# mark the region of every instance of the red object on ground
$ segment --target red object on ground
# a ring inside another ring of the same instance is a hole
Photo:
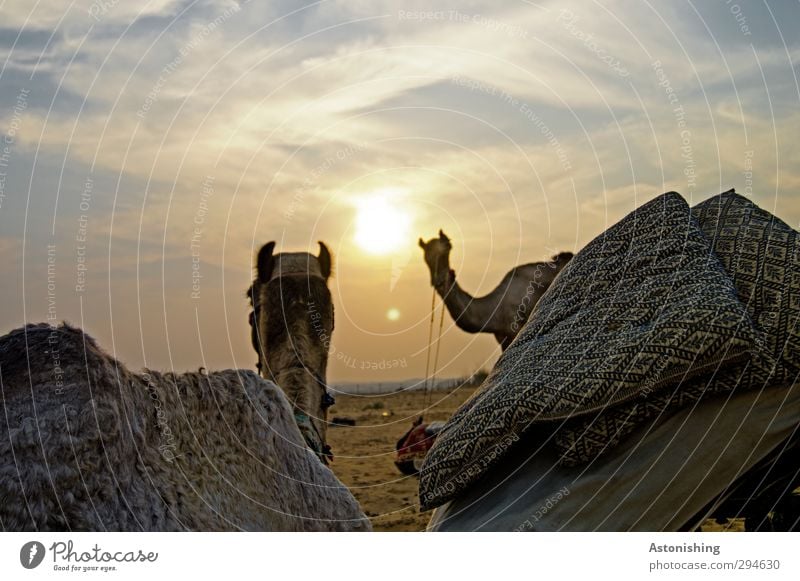
[[[418,473],[428,452],[433,445],[438,434],[444,426],[444,422],[433,422],[429,424],[422,423],[420,418],[412,427],[396,444],[397,455],[395,464],[402,473],[410,475]]]

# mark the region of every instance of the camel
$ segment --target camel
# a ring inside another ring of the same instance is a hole
[[[274,255],[275,242],[269,242],[260,249],[256,262],[256,278],[246,293],[253,309],[250,314],[251,340],[258,357],[257,367],[261,376],[279,385],[288,398],[299,428],[310,448],[326,463],[332,456],[326,441],[327,410],[335,401],[327,392],[326,375],[328,353],[334,324],[333,305],[327,281],[331,274],[332,262],[328,248],[321,241],[318,257],[308,253],[282,253]]]
[[[503,351],[507,348],[524,325],[538,300],[549,287],[553,280],[574,255],[569,252],[562,252],[552,257],[551,261],[519,265],[510,270],[495,289],[483,297],[475,298],[461,288],[456,279],[455,271],[450,268],[449,257],[452,246],[450,239],[439,229],[439,236],[426,242],[421,237],[418,242],[424,253],[424,259],[430,272],[432,286],[441,297],[457,326],[468,333],[493,333]]]
[[[27,325],[0,338],[0,392],[3,408],[0,442],[0,528],[9,531],[197,531],[367,531],[372,527],[353,496],[309,447],[296,421],[298,407],[317,414],[314,423],[325,417],[300,390],[305,388],[317,393],[322,388],[297,379],[307,372],[293,366],[302,360],[323,381],[327,351],[318,347],[324,340],[310,332],[308,308],[313,304],[325,329],[333,328],[330,295],[317,284],[330,269],[316,259],[306,261],[309,284],[285,284],[277,294],[257,280],[254,295],[268,314],[259,318],[260,335],[268,340],[269,356],[264,358],[268,374],[282,382],[296,408],[276,384],[249,370],[177,373],[133,372],[102,350],[92,338],[72,326]],[[273,312],[273,298],[284,301],[282,310]],[[287,330],[302,330],[306,335],[290,335]],[[318,424],[323,445],[325,424]]]

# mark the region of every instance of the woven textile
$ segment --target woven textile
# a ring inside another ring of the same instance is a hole
[[[793,381],[800,372],[800,268],[800,243],[797,232],[781,220],[732,190],[707,200],[691,210],[711,242],[714,252],[732,278],[740,299],[746,306],[756,327],[763,331],[765,341],[756,354],[747,379],[756,388],[768,383],[779,384]]]
[[[800,371],[800,344],[798,340],[798,318],[800,314],[800,254],[797,232],[782,221],[731,190],[697,205],[691,210],[710,242],[714,253],[732,278],[740,299],[746,306],[754,324],[762,333],[763,341],[758,343],[749,363],[723,366],[713,376],[703,377],[676,384],[673,388],[663,390],[647,400],[635,401],[608,409],[594,417],[569,420],[560,427],[554,436],[554,443],[561,453],[564,464],[572,464],[588,461],[616,445],[643,423],[663,413],[694,404],[703,397],[745,389],[759,389],[766,386],[790,384]]]
[[[484,474],[534,423],[551,422],[554,427],[567,419],[595,413],[608,407],[639,399],[645,401],[686,378],[715,370],[722,362],[745,361],[759,336],[727,273],[711,251],[709,243],[681,196],[671,191],[642,206],[587,245],[563,270],[537,305],[525,327],[501,357],[479,393],[451,418],[429,453],[420,475],[420,500],[423,508],[432,508],[450,499]]]

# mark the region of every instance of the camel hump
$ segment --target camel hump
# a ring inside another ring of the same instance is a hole
[[[545,266],[553,266],[562,267],[574,257],[574,253],[567,251],[563,251],[553,255],[547,262],[537,262],[522,264],[515,267],[508,274],[515,274],[519,272],[524,272],[531,269],[536,269]]]
[[[552,262],[556,263],[560,265],[564,264],[570,260],[574,257],[573,253],[568,251],[564,251],[552,256]]]
[[[20,383],[28,384],[28,375],[49,374],[55,377],[63,374],[66,369],[84,369],[107,357],[92,338],[81,330],[66,323],[54,326],[44,323],[37,323],[18,328],[0,338],[0,372],[5,388]],[[24,377],[25,382],[19,381]]]

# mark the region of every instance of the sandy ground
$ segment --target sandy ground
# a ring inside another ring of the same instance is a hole
[[[431,392],[427,406],[425,394],[416,391],[366,396],[352,396],[336,395],[336,405],[330,409],[329,417],[344,416],[357,420],[356,427],[329,427],[328,440],[336,456],[331,468],[357,498],[376,531],[423,531],[431,513],[420,513],[418,506],[418,479],[414,476],[406,476],[400,473],[394,464],[396,442],[411,426],[422,410],[427,409],[424,416],[426,422],[445,420],[473,393],[474,387],[461,387],[453,390]]]
[[[413,420],[419,416],[421,410],[428,409],[424,415],[426,422],[445,420],[474,392],[475,387],[462,387],[449,391],[438,391],[430,394],[428,402],[422,392],[405,392],[366,396],[351,396],[337,395],[335,406],[331,408],[331,416],[345,416],[356,420],[356,427],[330,427],[328,439],[333,448],[335,458],[331,468],[356,497],[377,531],[424,531],[431,513],[420,513],[418,501],[418,479],[414,476],[405,476],[398,471],[394,464],[396,442],[410,427]],[[708,520],[702,529],[707,531],[743,530],[743,523],[735,520],[725,527]]]

